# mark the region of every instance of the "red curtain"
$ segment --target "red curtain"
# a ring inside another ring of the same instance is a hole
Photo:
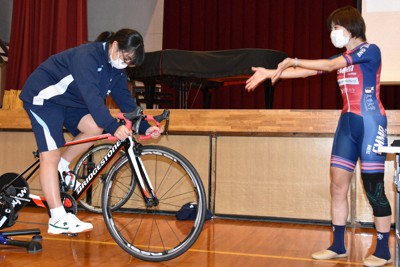
[[[7,76],[6,89],[16,89],[21,90],[26,79],[37,66],[51,55],[83,43],[87,41],[87,0],[13,0],[13,6],[12,21]]]
[[[269,0],[198,0],[194,1],[180,0],[169,0],[164,2],[164,26],[163,49],[178,49],[203,51],[246,48],[258,48],[273,49],[286,52],[289,56],[310,59],[327,58],[342,51],[333,47],[330,41],[330,33],[326,22],[330,13],[337,8],[348,5],[357,7],[357,0],[287,0],[283,1]],[[342,102],[336,80],[336,73],[330,73],[316,77],[283,81],[276,85],[273,108],[296,109],[332,109],[341,108]],[[245,92],[243,85],[220,88],[211,91],[211,108],[265,108],[265,91],[260,88],[252,93]],[[382,99],[389,102],[389,107],[385,102],[386,108],[393,108],[394,101],[389,101],[397,95],[400,87],[384,87]],[[189,108],[202,108],[202,94],[197,94],[193,89],[189,97]]]

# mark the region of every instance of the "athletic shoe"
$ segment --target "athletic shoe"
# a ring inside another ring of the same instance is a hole
[[[49,226],[48,230],[48,234],[73,234],[90,231],[93,229],[93,225],[90,223],[83,222],[78,219],[75,215],[71,213],[67,213],[67,215],[60,218],[57,222],[53,223],[52,223],[50,218],[48,225]]]
[[[339,254],[331,250],[323,250],[312,254],[312,258],[314,259],[321,260],[327,260],[337,258],[347,257],[347,253]]]
[[[374,256],[375,255],[371,255],[364,260],[364,265],[370,267],[376,267],[383,266],[392,262],[392,260],[390,259],[388,260]]]

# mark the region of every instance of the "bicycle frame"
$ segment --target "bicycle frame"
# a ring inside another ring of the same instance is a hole
[[[143,198],[147,207],[157,206],[158,202],[154,189],[150,181],[146,171],[139,157],[135,155],[135,147],[141,144],[137,142],[130,136],[124,140],[118,140],[110,149],[107,153],[93,169],[88,175],[84,181],[73,191],[72,195],[78,202],[83,195],[102,171],[108,164],[118,153],[122,149],[124,149],[129,159],[131,166],[135,171],[135,178],[140,186]],[[108,135],[106,138],[110,139]],[[82,139],[83,141],[86,142],[86,140]]]
[[[77,200],[79,200],[86,191],[88,188],[97,177],[108,164],[114,157],[122,148],[124,144],[125,141],[118,140],[107,153],[104,157],[93,169],[88,175],[82,183],[73,191],[72,196]]]
[[[146,207],[158,206],[158,200],[153,187],[141,160],[135,153],[136,147],[142,145],[130,136],[124,140],[120,140],[109,134],[103,134],[95,136],[77,140],[67,142],[63,145],[65,147],[87,143],[106,139],[115,141],[115,143],[88,175],[85,179],[72,193],[72,197],[77,201],[79,201],[102,171],[108,164],[118,153],[122,149],[124,149],[131,165],[132,169],[134,169],[136,174],[135,178],[140,186],[141,191]],[[28,181],[39,168],[39,160],[38,152],[34,152],[34,156],[38,159],[8,184],[1,189],[6,188],[13,183],[13,181],[19,178],[34,168],[25,180]],[[167,121],[165,133],[167,134],[168,130],[169,111],[164,111],[164,113],[156,117],[149,115],[145,116],[143,115],[146,120],[155,122],[157,126],[160,126],[160,121],[165,118]],[[45,198],[33,194],[29,194],[29,198],[39,207],[46,207],[45,202]],[[126,127],[131,128],[133,123],[121,113],[116,116],[120,119],[125,121]],[[137,119],[135,129],[138,129],[141,121],[141,117]],[[140,140],[145,140],[151,138],[150,136],[142,136],[138,135]],[[136,114],[134,118],[139,117]],[[136,110],[135,113],[139,113]]]

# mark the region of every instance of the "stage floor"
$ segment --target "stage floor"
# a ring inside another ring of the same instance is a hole
[[[375,246],[374,229],[366,228],[349,228],[347,232],[347,243],[349,254],[349,258],[325,261],[315,261],[310,258],[311,253],[329,247],[331,236],[330,227],[326,226],[316,225],[224,219],[217,218],[206,222],[202,233],[197,241],[191,249],[183,255],[170,261],[159,263],[145,262],[132,257],[121,249],[114,241],[108,233],[101,214],[94,214],[79,210],[78,217],[82,220],[91,222],[94,226],[94,230],[88,233],[80,234],[76,237],[47,235],[47,212],[43,209],[30,207],[26,207],[20,212],[18,222],[11,228],[3,229],[3,231],[39,228],[42,233],[42,251],[34,254],[29,253],[23,248],[8,246],[0,246],[0,266],[32,266],[69,266],[108,266],[194,266],[198,267],[209,266],[240,266],[287,267],[291,266],[302,267],[316,266],[321,267],[328,267],[363,266],[362,260],[371,253]],[[394,263],[395,243],[394,230],[390,237],[390,247]],[[15,240],[29,240],[30,236],[17,236]]]

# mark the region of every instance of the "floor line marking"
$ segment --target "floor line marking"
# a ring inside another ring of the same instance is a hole
[[[282,260],[301,261],[306,262],[327,263],[332,264],[345,265],[364,266],[362,263],[345,261],[344,259],[340,260],[315,260],[311,258],[306,258],[285,256],[281,256],[264,254],[260,254],[239,252],[220,251],[210,250],[191,248],[185,253],[189,252],[198,253],[206,253],[224,255],[240,256],[251,257],[266,258]],[[88,240],[74,239],[74,237],[70,237],[69,239],[64,238],[52,237],[43,237],[43,240],[56,241],[70,242],[79,243],[88,243],[105,245],[109,245],[118,246],[118,244],[112,241],[102,241]],[[392,264],[387,266],[393,266]]]

